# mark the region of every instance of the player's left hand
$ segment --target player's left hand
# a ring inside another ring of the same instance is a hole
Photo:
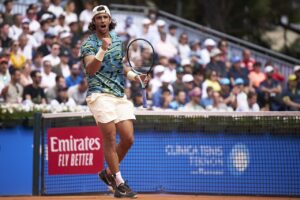
[[[151,78],[151,76],[146,74],[140,74],[142,75],[138,75],[143,82],[145,86],[146,85],[147,85]],[[139,81],[138,78],[137,79],[136,77],[137,81]]]

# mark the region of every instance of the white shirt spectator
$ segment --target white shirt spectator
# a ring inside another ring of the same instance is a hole
[[[38,31],[33,34],[33,36],[35,39],[38,45],[38,46],[42,45],[43,42],[45,38],[45,32],[40,29]]]
[[[32,46],[28,44],[22,49],[20,47],[19,52],[19,53],[23,55],[26,59],[27,60],[32,60]]]
[[[176,69],[171,69],[168,67],[166,68],[165,69],[163,76],[165,76],[165,75],[169,77],[170,77],[171,83],[175,82],[177,79],[176,73]]]
[[[171,58],[177,55],[178,51],[177,50],[172,44],[167,41],[163,41],[161,40],[158,42],[154,44],[156,44],[155,49],[156,53],[160,56],[164,56],[168,58]]]
[[[88,26],[91,21],[93,15],[91,10],[83,10],[80,14],[79,19],[82,23],[83,21],[83,32],[84,32],[88,30]]]
[[[71,12],[69,13],[65,13],[65,24],[68,25],[72,22],[77,22],[78,21],[78,17],[76,13]]]
[[[51,106],[56,107],[60,105],[65,105],[71,107],[75,107],[76,105],[75,101],[73,101],[75,100],[69,97],[67,102],[65,103],[60,103],[55,99],[53,99],[50,103]]]
[[[247,98],[247,94],[245,92],[241,92],[237,95],[236,99],[237,97],[237,106],[236,111],[249,111],[249,107]]]
[[[60,65],[62,73],[64,77],[65,78],[69,76],[70,76],[71,72],[70,74],[70,69],[69,65],[61,63],[61,67]]]
[[[167,40],[166,38],[167,42],[171,43],[174,47],[177,47],[178,45],[178,38],[177,37],[172,35],[168,33],[167,34]]]
[[[182,60],[185,59],[189,58],[189,57],[191,50],[188,44],[180,44],[179,42],[178,46],[178,50],[179,50],[180,57]]]
[[[61,15],[64,11],[62,7],[63,6],[58,5],[60,6],[57,6],[53,4],[51,4],[48,9],[48,11],[52,12],[57,18]]]
[[[200,58],[199,63],[203,65],[207,65],[210,61],[210,55],[209,51],[205,48],[201,50],[200,53]]]
[[[18,40],[18,38],[22,33],[23,31],[21,27],[20,28],[14,25],[13,25],[9,28],[9,32],[8,34],[9,38],[11,38],[13,40]]]
[[[86,91],[82,93],[80,93],[78,89],[79,85],[77,84],[78,85],[71,86],[68,90],[68,96],[71,97],[75,101],[77,105],[83,105],[85,103],[86,99],[86,97],[87,91]]]
[[[44,71],[43,73],[42,71],[41,76],[42,74],[41,87],[46,88],[51,88],[55,86],[56,82],[55,83],[56,74],[52,72],[51,72],[48,74],[47,75]]]
[[[59,56],[54,57],[52,54],[48,54],[47,56],[43,57],[42,61],[44,62],[45,60],[49,60],[50,61],[52,66],[56,66],[60,64],[61,60],[60,60]]]

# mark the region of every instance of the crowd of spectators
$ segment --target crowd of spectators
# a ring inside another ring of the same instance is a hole
[[[242,56],[232,55],[228,48],[228,42],[223,39],[216,41],[208,37],[203,41],[189,39],[189,32],[180,32],[174,24],[168,24],[157,16],[155,12],[151,12],[142,21],[142,25],[138,26],[133,17],[129,16],[122,20],[118,19],[115,31],[120,35],[125,45],[134,38],[144,38],[150,41],[154,46],[157,58],[147,90],[147,98],[152,109],[163,109],[187,111],[263,111],[300,110],[300,66],[294,66],[294,73],[287,77],[283,77],[271,61],[266,63],[256,62],[251,55],[251,50],[244,49]],[[63,7],[61,0],[42,0],[40,6],[33,4],[28,5],[25,14],[11,12],[15,3],[11,0],[5,0],[4,9],[0,15],[0,103],[41,104],[49,104],[54,105],[63,104],[71,106],[78,105],[86,105],[85,98],[88,86],[80,58],[80,44],[90,33],[88,29],[92,14],[93,2],[89,0],[84,1],[84,9],[80,13],[73,0],[65,1]],[[128,81],[125,93],[137,108],[142,106],[142,97],[139,84]]]

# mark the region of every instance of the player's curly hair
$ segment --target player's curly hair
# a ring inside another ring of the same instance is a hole
[[[92,23],[91,21],[88,27],[89,31],[94,32],[96,30],[96,26],[94,20],[93,18]],[[115,20],[113,18],[111,22],[109,25],[109,31],[113,30],[116,26],[117,24]]]

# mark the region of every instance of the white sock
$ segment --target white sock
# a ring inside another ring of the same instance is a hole
[[[121,174],[120,170],[119,172],[117,172],[114,176],[116,183],[117,187],[118,186],[122,183],[124,183],[124,181],[121,175]]]

